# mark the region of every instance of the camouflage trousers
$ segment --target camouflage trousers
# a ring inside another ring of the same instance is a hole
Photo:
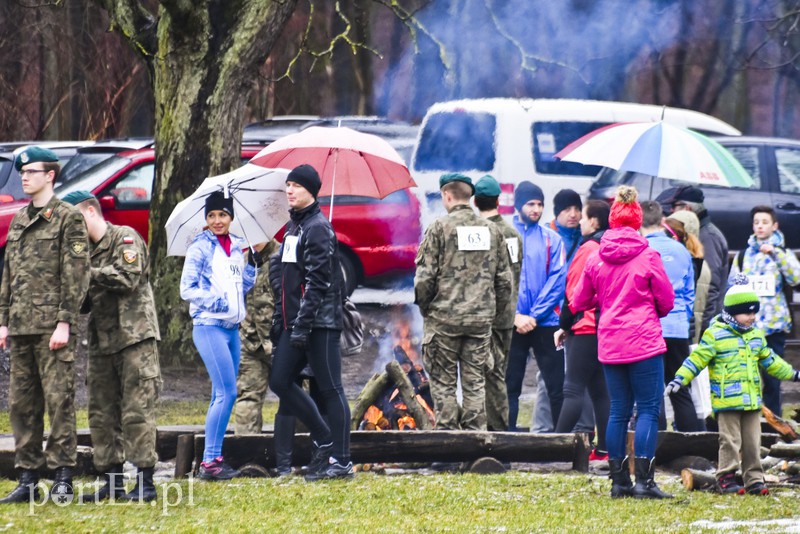
[[[9,395],[10,419],[15,441],[15,468],[37,470],[46,466],[51,469],[75,466],[77,457],[76,425],[74,401],[74,338],[70,337],[69,345],[55,351],[49,349],[50,334],[10,336],[10,378]],[[49,417],[51,426],[44,453],[42,449],[45,408]]]
[[[487,359],[485,383],[487,428],[491,431],[504,431],[508,429],[508,416],[509,410],[507,389],[505,379],[508,356],[510,348],[513,329],[498,330],[493,328],[491,336],[491,358]]]
[[[259,345],[255,351],[242,350],[239,367],[239,374],[237,378],[237,397],[234,407],[235,435],[247,434],[260,434],[263,426],[262,411],[264,400],[268,387],[271,368],[271,357],[267,355],[263,347]]]
[[[155,339],[151,338],[128,347],[117,353],[109,355],[90,355],[88,369],[88,414],[93,448],[94,464],[98,471],[105,472],[113,465],[122,464],[126,459],[139,468],[152,467],[157,460],[156,445],[156,403],[161,383],[158,351]]]
[[[423,345],[423,360],[430,377],[431,394],[434,402],[437,429],[487,430],[485,403],[485,368],[487,359],[491,358],[490,346],[491,336],[489,327],[450,327],[437,325],[434,329],[426,324]],[[459,407],[456,394],[459,371],[461,380],[462,398],[462,406]]]

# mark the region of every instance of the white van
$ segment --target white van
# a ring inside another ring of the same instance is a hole
[[[663,116],[665,121],[701,132],[726,135],[741,135],[740,131],[720,120],[697,111],[651,105],[605,101],[561,99],[526,99],[491,98],[462,100],[437,103],[430,107],[421,125],[411,164],[412,175],[421,190],[431,200],[438,198],[438,179],[444,172],[461,172],[475,180],[486,174],[491,174],[500,182],[502,191],[500,212],[507,215],[513,214],[513,196],[515,185],[527,179],[543,188],[545,196],[544,222],[552,219],[552,197],[561,189],[571,188],[585,198],[589,187],[601,168],[557,160],[553,156],[574,140],[600,127],[617,122],[659,121]]]

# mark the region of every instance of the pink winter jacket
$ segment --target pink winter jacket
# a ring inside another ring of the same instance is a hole
[[[600,248],[588,258],[583,274],[573,294],[569,307],[575,313],[597,307],[600,311],[598,330],[598,360],[605,364],[622,364],[635,362],[664,353],[666,349],[659,318],[667,315],[674,306],[674,291],[663,266],[659,253],[648,245],[648,241],[632,228],[622,227],[606,231],[601,240]]]

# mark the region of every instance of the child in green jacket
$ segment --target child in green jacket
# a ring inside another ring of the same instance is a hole
[[[760,302],[746,276],[739,273],[725,295],[723,312],[713,320],[697,347],[684,362],[666,389],[666,393],[672,393],[691,382],[704,368],[708,366],[711,387],[712,407],[719,426],[720,445],[717,475],[717,490],[723,493],[766,495],[770,492],[765,485],[760,459],[762,388],[759,366],[767,373],[781,380],[799,380],[799,373],[769,348],[763,331],[753,326]],[[739,463],[740,449],[742,474],[746,489],[739,485],[735,476]]]

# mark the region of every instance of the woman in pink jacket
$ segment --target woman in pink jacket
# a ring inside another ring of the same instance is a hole
[[[584,272],[574,292],[570,306],[573,313],[598,308],[600,312],[598,327],[598,359],[603,365],[611,401],[607,433],[612,497],[663,498],[672,497],[659,489],[654,480],[654,459],[663,388],[663,355],[666,349],[659,318],[667,315],[674,305],[674,292],[658,252],[649,247],[647,240],[638,233],[643,218],[635,188],[622,185],[618,190],[609,217],[609,228],[602,237],[599,249],[588,258]],[[627,425],[632,415],[634,404],[638,407],[634,442],[636,485],[631,482],[626,454]]]

